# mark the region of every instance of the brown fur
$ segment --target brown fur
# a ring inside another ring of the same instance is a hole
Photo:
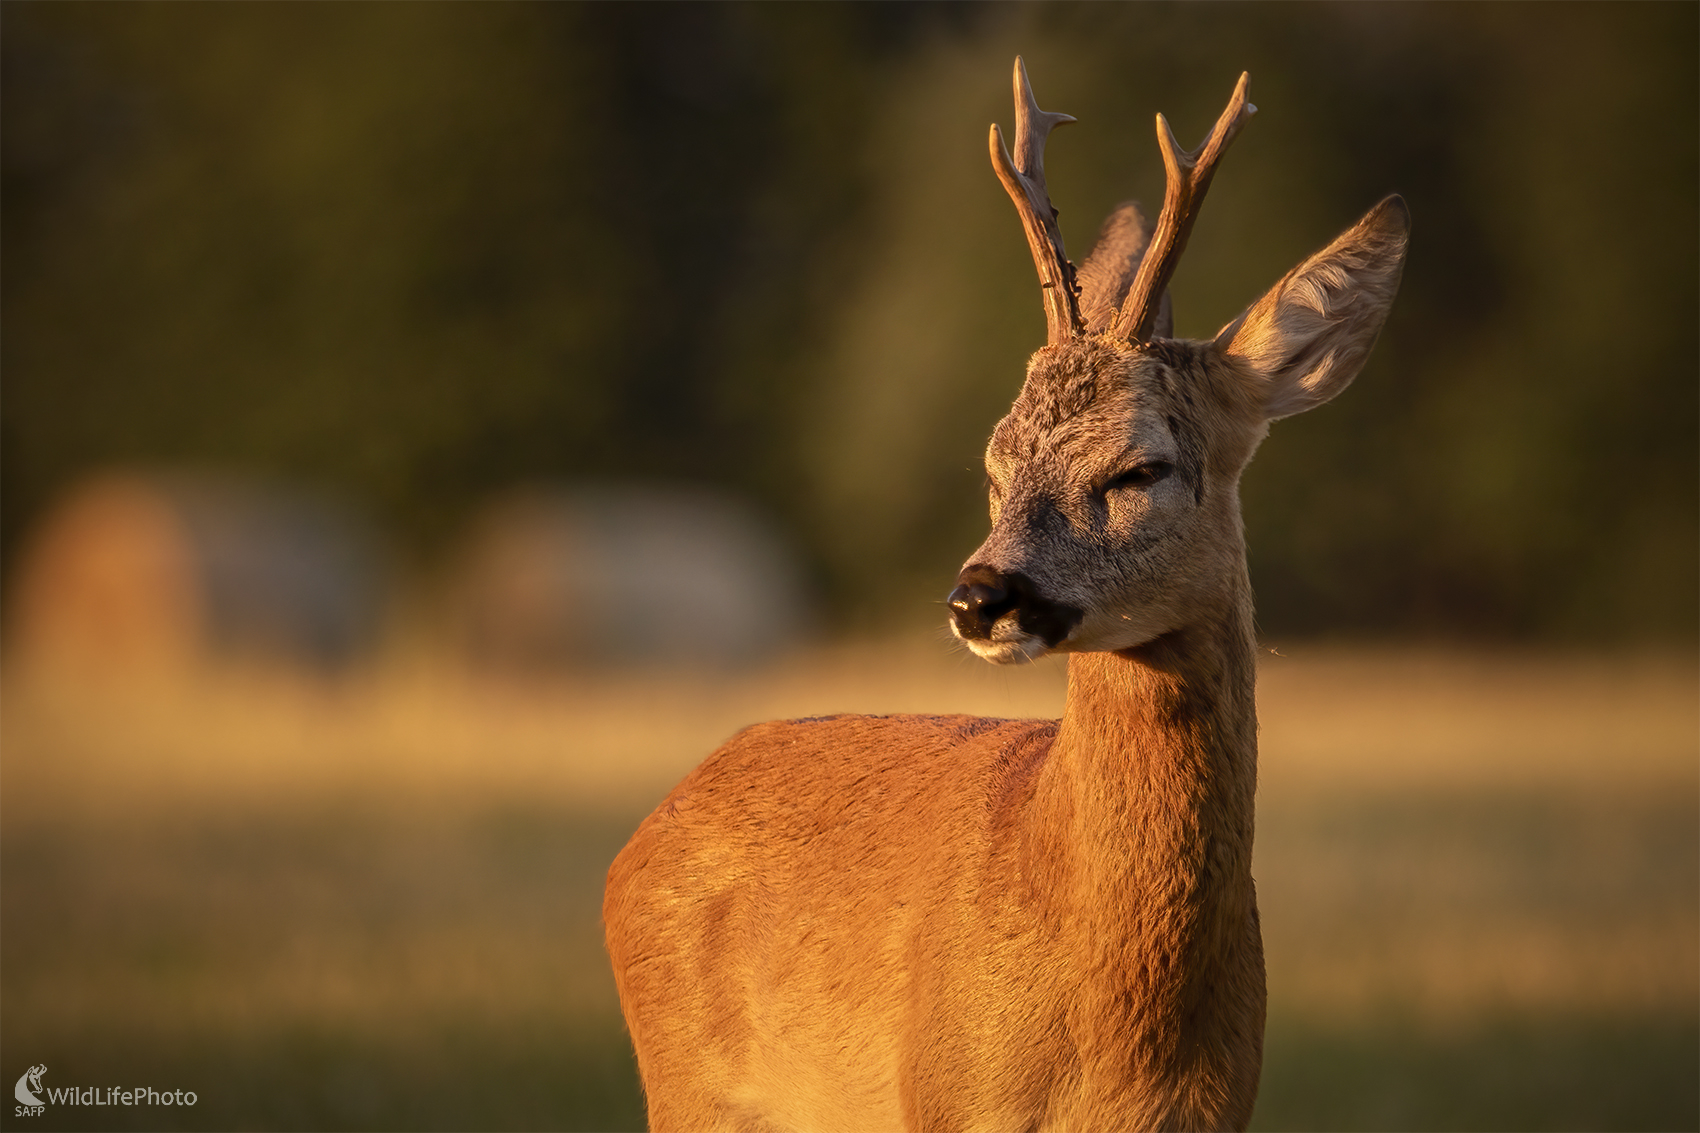
[[[692,773],[642,825],[611,869],[604,912],[609,948],[655,1129],[1244,1129],[1255,1099],[1263,1036],[1264,974],[1252,873],[1256,752],[1252,617],[1236,485],[1270,418],[1332,396],[1355,374],[1386,315],[1402,264],[1408,218],[1393,197],[1207,343],[1079,337],[1039,350],[1020,395],[988,446],[993,528],[963,577],[1023,577],[1038,599],[1080,611],[1065,640],[1042,641],[1019,608],[961,636],[985,658],[1012,662],[1053,650],[1071,653],[1066,707],[1061,721],[849,716],[763,724],[741,732]],[[1157,481],[1128,487],[1117,475],[1158,460],[1175,470]],[[1124,287],[1128,272],[1104,270],[1104,288]]]

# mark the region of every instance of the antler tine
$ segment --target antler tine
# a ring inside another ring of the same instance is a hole
[[[1179,261],[1220,158],[1257,107],[1247,101],[1249,75],[1243,72],[1228,104],[1205,141],[1189,152],[1181,150],[1164,116],[1157,114],[1157,134],[1166,169],[1165,201],[1156,228],[1114,326],[1114,333],[1136,342],[1148,340],[1164,293]]]
[[[1028,80],[1022,58],[1015,58],[1013,80],[1017,120],[1015,133],[1016,155],[1012,162],[997,124],[990,126],[989,145],[993,165],[1019,213],[1040,280],[1045,304],[1049,343],[1056,344],[1083,333],[1073,267],[1067,258],[1054,209],[1049,201],[1043,170],[1043,150],[1048,134],[1055,126],[1076,121],[1071,115],[1040,110]]]

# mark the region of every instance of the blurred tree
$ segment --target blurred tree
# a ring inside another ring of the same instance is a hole
[[[147,4],[121,8],[5,7],[4,537],[8,549],[57,488],[92,464],[211,462],[321,480],[353,492],[426,549],[457,527],[472,501],[515,479],[599,475],[711,478],[781,499],[795,492],[778,438],[795,397],[783,371],[806,337],[814,292],[799,283],[824,242],[851,239],[866,100],[880,57],[961,14],[939,6],[769,8],[681,5],[194,7]]]
[[[377,6],[206,8],[140,4],[123,8],[8,9],[7,123],[6,438],[8,523],[38,505],[45,491],[90,461],[207,462],[272,469],[351,487],[404,523],[428,528],[463,505],[480,481],[549,467],[537,420],[548,421],[551,446],[595,443],[615,416],[606,375],[635,316],[635,272],[596,213],[603,188],[577,164],[602,148],[609,123],[591,112],[596,63],[567,8],[538,13],[444,5],[392,12]]]
[[[1254,575],[1269,630],[1693,638],[1696,626],[1696,261],[1697,11],[1692,5],[624,5],[3,5],[3,234],[0,530],[7,552],[56,490],[94,465],[215,463],[330,484],[356,496],[427,556],[489,491],[522,479],[577,476],[707,479],[751,493],[790,519],[849,621],[894,612],[925,618],[984,526],[977,455],[1044,332],[1025,245],[983,151],[986,123],[1008,120],[1008,60],[1024,52],[1044,103],[1082,119],[1052,144],[1047,166],[1075,259],[1117,200],[1162,196],[1150,114],[1164,109],[1185,142],[1200,136],[1242,68],[1263,112],[1235,149],[1175,284],[1180,333],[1207,336],[1291,265],[1391,190],[1410,199],[1417,228],[1406,286],[1370,372],[1329,410],[1282,424],[1246,482]]]

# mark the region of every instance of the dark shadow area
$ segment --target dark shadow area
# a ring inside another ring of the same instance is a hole
[[[1266,1039],[1264,1071],[1253,1130],[1692,1130],[1700,1123],[1700,1028],[1693,1017],[1517,1017],[1462,1028],[1445,1035],[1411,1025],[1370,1028],[1328,1027],[1289,1021],[1273,1016]]]
[[[5,1127],[47,1129],[641,1129],[641,1094],[600,941],[599,905],[604,871],[637,819],[534,805],[419,808],[343,801],[280,815],[173,813],[138,822],[9,823],[3,846],[5,1016],[0,1025],[0,1063],[46,1067],[47,1113],[25,1118],[8,1105]],[[137,1087],[196,1092],[195,1104],[93,1104]],[[103,1091],[83,1104],[65,1104],[69,1087]]]
[[[302,1028],[232,1037],[212,1034],[163,1042],[144,1035],[88,1034],[30,1046],[34,1059],[51,1067],[47,1081],[166,1086],[196,1089],[194,1106],[50,1105],[41,1117],[7,1117],[4,1127],[47,1130],[256,1129],[443,1130],[633,1130],[645,1127],[636,1069],[617,1017],[560,1024],[533,1025],[449,1019],[419,1030],[355,1035],[327,1028]]]

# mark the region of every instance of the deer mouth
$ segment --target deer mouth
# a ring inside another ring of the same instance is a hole
[[[1042,639],[1031,635],[1021,634],[1017,637],[1002,641],[995,640],[961,639],[976,656],[993,664],[1006,665],[1025,664],[1036,660],[1051,651]]]

